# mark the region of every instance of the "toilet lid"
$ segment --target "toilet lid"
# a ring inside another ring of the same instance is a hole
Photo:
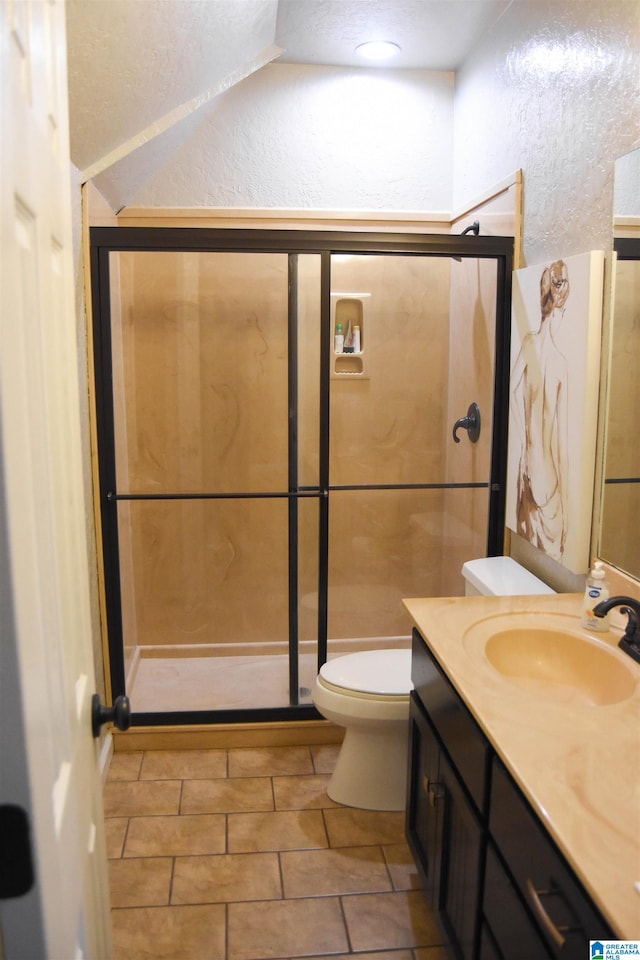
[[[339,657],[324,664],[320,670],[320,677],[335,686],[364,693],[384,695],[408,695],[413,687],[411,680],[411,650],[381,650],[363,651]]]

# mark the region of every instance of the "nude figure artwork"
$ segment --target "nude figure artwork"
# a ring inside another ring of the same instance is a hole
[[[566,486],[568,481],[567,391],[567,362],[554,341],[553,326],[561,321],[570,289],[566,264],[561,260],[557,260],[543,270],[540,281],[540,305],[541,317],[539,329],[526,335],[511,372],[511,411],[520,446],[517,476],[516,503],[516,533],[553,558],[561,562],[564,553],[567,534]]]

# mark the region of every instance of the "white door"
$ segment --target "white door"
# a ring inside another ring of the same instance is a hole
[[[1,250],[0,345],[0,804],[23,808],[28,815],[36,878],[29,892],[0,901],[1,929],[6,960],[75,960],[82,957],[103,960],[111,955],[101,794],[90,715],[94,687],[85,502],[83,480],[79,394],[79,357],[73,291],[64,8],[61,0],[0,0],[1,147],[0,154]],[[17,876],[24,858],[14,855]]]

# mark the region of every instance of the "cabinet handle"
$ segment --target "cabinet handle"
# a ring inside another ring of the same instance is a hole
[[[532,880],[528,878],[526,885],[535,912],[549,935],[558,948],[562,948],[565,942],[565,934],[575,929],[565,925],[557,926],[545,910],[541,898],[547,896],[561,896],[561,891],[556,889],[542,890],[537,890]]]
[[[424,775],[422,779],[422,788],[423,792],[428,798],[431,806],[435,808],[436,802],[444,798],[445,793],[441,784],[430,780],[428,776]]]

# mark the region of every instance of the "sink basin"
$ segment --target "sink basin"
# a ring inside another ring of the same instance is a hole
[[[635,692],[640,674],[633,663],[626,664],[623,654],[603,641],[599,641],[577,631],[554,625],[535,624],[535,617],[530,616],[509,624],[510,617],[494,618],[502,624],[492,623],[490,618],[466,632],[465,645],[483,650],[485,658],[500,675],[523,690],[545,699],[585,706],[606,706],[627,700]]]

